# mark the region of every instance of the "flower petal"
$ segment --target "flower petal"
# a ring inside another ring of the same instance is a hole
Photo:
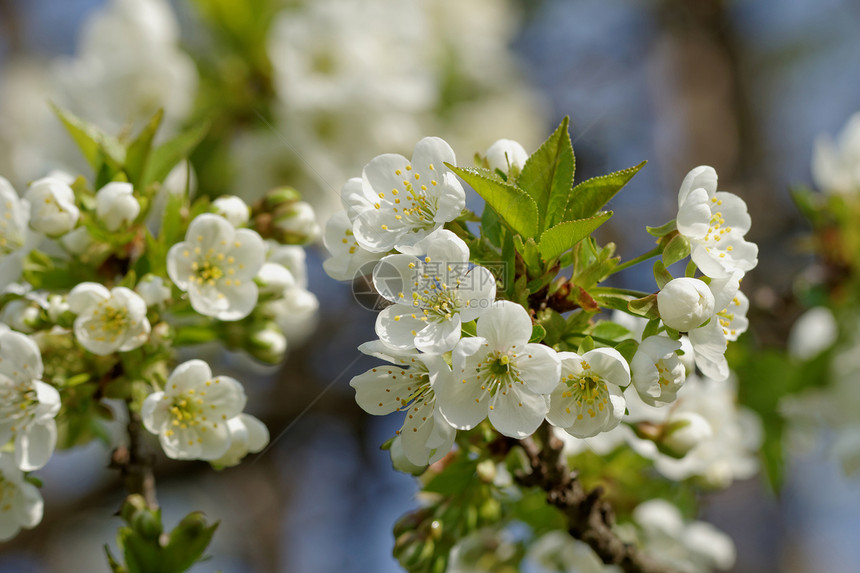
[[[532,334],[532,322],[527,312],[522,306],[510,301],[496,301],[488,311],[483,314],[477,324],[477,335],[486,339],[492,349],[497,350],[505,350],[517,346],[525,346]]]
[[[631,377],[629,366],[626,360],[618,351],[612,348],[597,348],[583,354],[583,360],[590,365],[592,370],[608,383],[620,387],[625,387],[630,383]]]
[[[367,412],[374,415],[385,415],[402,409],[405,402],[409,400],[412,391],[420,382],[410,377],[411,371],[392,365],[381,365],[351,379],[350,386],[354,388],[356,392],[355,398],[358,405]]]
[[[541,344],[529,343],[516,355],[516,366],[522,379],[530,390],[539,394],[549,394],[555,389],[561,376],[561,361],[556,351],[549,347]]]
[[[54,418],[41,422],[33,423],[17,433],[15,443],[15,456],[18,467],[23,471],[33,471],[42,467],[47,463],[55,448],[57,439],[57,430]]]
[[[423,352],[430,354],[442,354],[451,350],[455,347],[461,336],[461,320],[459,314],[454,314],[451,319],[442,319],[430,322],[422,329],[414,339],[415,346]]]
[[[503,435],[519,439],[525,438],[533,433],[543,420],[549,409],[548,399],[542,395],[536,394],[518,385],[511,385],[506,394],[498,391],[490,401],[489,419],[495,428]]]

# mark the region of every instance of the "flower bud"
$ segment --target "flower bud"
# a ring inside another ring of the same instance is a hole
[[[15,330],[26,333],[31,333],[37,328],[40,320],[40,310],[37,304],[24,298],[13,300],[6,304],[0,316],[2,322],[8,325]]]
[[[241,198],[234,196],[221,196],[212,203],[216,213],[227,219],[233,226],[238,227],[247,223],[250,217],[250,210],[247,204]]]
[[[507,139],[501,139],[493,143],[487,151],[486,156],[490,170],[498,170],[511,176],[515,176],[519,174],[528,158],[528,154],[525,150],[522,145],[515,141]]]
[[[78,220],[80,212],[75,203],[74,193],[70,186],[58,178],[46,177],[33,182],[26,192],[24,198],[30,203],[31,211],[30,226],[36,231],[51,236],[57,236],[66,233],[74,228]]]
[[[273,323],[267,323],[263,327],[251,332],[246,344],[246,350],[257,359],[270,364],[278,364],[283,358],[287,348],[287,339],[279,328]]]
[[[144,276],[135,288],[137,292],[145,302],[148,307],[161,305],[171,298],[171,289],[166,285],[163,278],[150,274]]]
[[[100,189],[96,194],[97,212],[98,217],[109,231],[115,231],[124,225],[133,222],[140,212],[140,205],[133,194],[133,186],[126,182],[111,182]]]
[[[666,326],[682,332],[687,332],[700,326],[714,315],[714,297],[707,284],[698,279],[686,277],[670,280],[657,295],[657,301],[661,319]]]
[[[255,277],[261,294],[272,294],[281,295],[289,288],[295,286],[296,282],[291,272],[284,266],[278,263],[266,262]]]
[[[705,418],[698,414],[691,412],[682,412],[670,418],[664,430],[662,437],[662,445],[672,454],[678,457],[682,457],[699,444],[713,435],[712,427]]]
[[[86,251],[93,242],[92,238],[85,227],[81,226],[73,230],[61,237],[59,241],[65,249],[73,255],[80,256]]]
[[[320,228],[316,220],[315,214],[312,207],[307,203],[303,201],[299,201],[292,204],[289,209],[276,216],[274,220],[274,226],[282,234],[284,242],[295,244],[312,242],[320,236]]]

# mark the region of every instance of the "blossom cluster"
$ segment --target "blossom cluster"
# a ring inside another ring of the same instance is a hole
[[[103,166],[96,170],[112,176],[95,191],[86,179],[59,172],[34,180],[20,196],[9,181],[0,177],[0,381],[2,420],[0,424],[0,492],[3,498],[0,533],[5,540],[41,521],[42,500],[28,473],[44,466],[55,450],[93,439],[79,429],[106,425],[104,399],[121,398],[132,416],[157,437],[165,454],[174,459],[204,459],[219,468],[238,464],[246,454],[261,451],[268,442],[268,431],[261,421],[244,411],[247,396],[241,383],[229,376],[213,374],[208,364],[196,358],[175,366],[183,345],[217,341],[272,365],[282,361],[290,339],[297,342],[309,332],[318,303],[308,288],[303,244],[315,239],[300,227],[285,229],[295,211],[307,208],[294,191],[274,190],[253,207],[234,196],[192,201],[186,188],[163,195],[169,181],[145,179],[146,171],[134,170],[133,165]],[[124,152],[130,156],[141,143],[135,139]],[[171,165],[159,166],[164,179]]]
[[[388,304],[376,317],[377,340],[360,346],[362,352],[389,362],[352,379],[358,404],[371,414],[406,413],[405,420],[392,448],[415,467],[438,461],[453,447],[456,430],[472,430],[486,418],[501,435],[522,439],[532,434],[544,420],[577,438],[588,438],[612,431],[623,421],[641,425],[645,421],[662,429],[648,443],[681,457],[698,445],[703,435],[718,432],[710,424],[723,422],[718,413],[709,422],[692,399],[678,399],[693,362],[707,379],[719,385],[729,374],[724,355],[727,344],[746,330],[748,300],[738,289],[743,274],[755,266],[757,247],[743,238],[750,224],[743,201],[733,194],[717,191],[716,174],[711,167],[698,167],[685,178],[680,190],[676,237],[687,242],[694,264],[706,274],[700,278],[689,276],[669,280],[654,298],[667,333],[644,333],[646,321],[630,326],[637,350],[629,360],[610,344],[574,351],[531,342],[535,321],[524,306],[509,300],[498,300],[497,276],[477,262],[463,238],[445,227],[464,213],[464,189],[448,166],[456,165],[454,151],[440,138],[425,138],[417,144],[411,161],[393,153],[376,157],[365,166],[361,177],[348,180],[342,191],[343,210],[332,217],[326,228],[325,243],[332,255],[323,265],[331,277],[348,281],[372,266],[373,285]],[[529,157],[518,143],[504,140],[490,146],[485,161],[511,181],[516,178]],[[630,401],[631,391],[647,413],[635,413]],[[678,402],[688,406],[670,409],[661,407]],[[749,444],[742,444],[739,455],[745,455]],[[725,407],[734,410],[731,398]]]

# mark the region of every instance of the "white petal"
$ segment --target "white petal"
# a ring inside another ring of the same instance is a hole
[[[482,315],[477,324],[477,335],[486,339],[492,349],[502,350],[517,346],[525,346],[532,334],[532,322],[526,310],[518,304],[508,301],[496,301],[489,310]]]
[[[394,365],[381,365],[351,379],[350,384],[356,391],[356,403],[365,411],[374,415],[385,415],[401,409],[403,404],[401,400],[409,400],[412,391],[420,381],[408,378],[411,373],[409,369],[402,369]]]
[[[728,364],[724,355],[727,347],[726,339],[717,320],[713,321],[702,327],[693,330],[688,333],[689,338],[693,346],[696,365],[705,375],[716,380],[725,380],[729,374]]]
[[[226,453],[230,445],[230,440],[228,424],[226,422],[206,427],[201,427],[197,434],[197,438],[199,446],[199,453],[196,457],[202,460],[213,460],[217,459]]]
[[[428,256],[432,262],[437,262],[441,264],[460,263],[468,262],[470,254],[469,249],[465,242],[452,232],[446,229],[439,229],[434,231],[418,242],[415,246]]]
[[[24,334],[9,330],[4,332],[0,332],[0,373],[4,374],[16,382],[23,382],[41,378],[43,373],[43,365],[39,349],[33,339]]]
[[[145,399],[141,407],[141,417],[144,427],[151,433],[158,434],[167,420],[167,415],[166,408],[159,408],[157,407],[164,397],[164,392],[154,392]]]
[[[426,464],[429,458],[429,450],[427,442],[432,433],[435,423],[433,407],[425,402],[421,402],[412,406],[407,410],[400,436],[404,454],[410,462],[419,465]]]
[[[536,394],[515,384],[508,388],[506,395],[500,391],[495,394],[490,402],[489,418],[494,427],[502,434],[514,438],[521,439],[530,435],[534,432],[543,420],[549,409],[548,401],[544,396]]]
[[[630,383],[631,377],[628,363],[618,351],[612,348],[598,348],[587,352],[583,356],[583,360],[587,362],[596,373],[608,383],[621,387],[625,387]]]
[[[269,442],[269,432],[264,423],[254,416],[242,412],[239,416],[247,431],[247,447],[249,453],[257,453],[263,450]]]
[[[414,339],[415,346],[423,352],[431,354],[442,354],[451,350],[455,347],[461,336],[461,322],[459,314],[454,314],[450,320],[444,319],[427,323]]]
[[[265,261],[266,249],[265,243],[258,233],[249,229],[237,229],[230,247],[229,255],[234,257],[239,264],[235,276],[241,279],[245,278],[250,279],[257,275]]]
[[[427,324],[418,318],[419,315],[413,307],[400,304],[395,304],[384,309],[377,317],[375,328],[376,333],[383,342],[399,349],[415,348],[415,337]]]
[[[189,389],[196,389],[203,385],[205,381],[212,378],[212,373],[210,367],[205,361],[197,359],[192,359],[177,366],[169,376],[165,389],[168,394],[172,396],[182,393]]]
[[[555,389],[561,376],[561,361],[556,351],[549,347],[541,344],[529,343],[524,346],[522,350],[517,349],[516,366],[522,379],[530,390],[539,394],[549,394]]]
[[[489,397],[488,393],[481,389],[482,381],[476,377],[472,368],[472,373],[464,372],[455,372],[454,376],[442,379],[436,387],[437,407],[447,422],[457,429],[471,429],[487,417]]]
[[[461,278],[461,282],[458,286],[458,295],[464,306],[460,310],[462,322],[469,322],[483,315],[492,305],[496,295],[496,279],[488,269],[477,265]]]
[[[412,303],[412,294],[415,290],[415,283],[418,279],[422,271],[422,263],[414,256],[402,254],[384,256],[374,268],[373,273],[373,281],[374,287],[379,295],[392,302],[410,304]]]
[[[17,485],[20,489],[19,497],[14,509],[18,523],[25,528],[33,528],[41,522],[43,516],[44,504],[43,500],[38,488],[32,484],[27,482],[23,482]]]
[[[685,177],[680,187],[678,199],[680,205],[692,191],[700,188],[705,190],[709,197],[713,196],[717,189],[717,185],[718,179],[716,171],[710,166],[698,166],[689,172]]]
[[[34,423],[17,434],[15,442],[15,456],[18,467],[23,471],[31,471],[39,469],[47,463],[55,448],[57,437],[56,422],[52,419],[39,423]]]
[[[37,399],[39,404],[36,410],[37,419],[42,420],[54,418],[59,411],[61,406],[61,400],[59,392],[52,386],[41,381],[34,381],[34,386],[36,390]]]

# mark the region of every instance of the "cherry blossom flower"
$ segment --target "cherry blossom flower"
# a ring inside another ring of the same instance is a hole
[[[7,541],[15,537],[22,528],[31,529],[41,522],[43,515],[43,499],[37,487],[25,480],[25,476],[15,464],[13,457],[7,453],[0,453],[0,541]]]
[[[811,167],[812,175],[817,187],[826,193],[835,194],[846,194],[860,192],[860,113],[854,113],[841,132],[836,143],[828,136],[824,135],[817,137],[814,144]]]
[[[658,335],[646,338],[639,346],[631,362],[633,384],[643,401],[653,406],[662,406],[673,402],[686,377],[686,370],[676,351],[682,348],[681,342],[673,340],[666,336]]]
[[[146,398],[141,409],[141,414],[144,425],[148,431],[158,436],[160,444],[168,457],[175,459],[189,459],[216,460],[227,454],[231,444],[231,434],[227,421],[241,414],[246,402],[245,390],[237,380],[226,376],[213,377],[209,365],[200,360],[192,359],[178,366],[170,375],[163,391],[155,392]]]
[[[532,434],[541,423],[549,408],[548,395],[557,387],[561,372],[561,362],[556,352],[547,346],[528,342],[532,331],[532,322],[524,307],[509,301],[497,301],[477,322],[477,337],[462,338],[453,351],[453,376],[437,389],[440,412],[457,429],[471,429],[487,417],[498,431],[509,437],[522,438]]]
[[[453,349],[461,335],[461,324],[476,319],[489,309],[495,299],[496,283],[492,273],[484,267],[469,265],[469,250],[465,243],[451,231],[439,228],[417,244],[415,249],[427,253],[423,260],[411,255],[397,254],[384,257],[374,270],[373,277],[375,287],[381,296],[394,303],[379,314],[376,323],[376,334],[385,342],[399,349],[416,348],[424,352],[440,354]]]
[[[30,205],[27,200],[20,199],[17,193],[8,180],[0,176],[0,289],[4,288],[18,279],[21,275],[24,257],[38,244],[40,236],[29,229]]]
[[[714,297],[707,284],[698,278],[682,277],[669,281],[660,291],[657,296],[658,309],[663,323],[669,327],[682,332],[687,332],[700,326],[712,317],[714,312]]]
[[[84,282],[73,288],[68,297],[69,310],[78,315],[74,324],[75,337],[81,345],[93,354],[106,355],[117,351],[125,352],[142,346],[148,338],[151,328],[147,316],[147,304],[141,296],[126,287],[116,287],[110,290],[98,283]]]
[[[596,348],[581,355],[571,352],[562,352],[558,354],[561,361],[561,377],[550,397],[550,408],[546,418],[550,423],[564,429],[573,436],[580,438],[590,437],[612,429],[620,423],[625,411],[625,402],[622,389],[630,383],[630,369],[625,359],[613,348]]]
[[[358,271],[368,263],[379,260],[386,253],[373,253],[361,247],[355,237],[347,212],[341,211],[334,214],[327,223],[323,237],[323,241],[326,248],[332,256],[323,262],[323,268],[328,275],[337,280],[351,281],[355,278]]]
[[[230,222],[235,228],[246,224],[250,218],[250,210],[247,204],[240,198],[236,196],[222,196],[213,201],[212,206],[218,214],[222,216]]]
[[[451,449],[456,431],[441,415],[437,406],[436,387],[451,376],[451,370],[440,356],[421,353],[415,350],[401,350],[391,347],[380,341],[373,341],[360,345],[359,351],[392,363],[373,368],[351,380],[350,385],[356,390],[356,403],[369,414],[385,415],[395,411],[404,411],[406,415],[402,428],[398,433],[403,454],[410,463],[420,466],[425,466],[440,459]]]
[[[30,226],[37,232],[52,236],[61,235],[73,229],[78,221],[80,211],[76,205],[73,190],[64,182],[58,178],[46,177],[33,182],[25,193],[25,199],[30,203],[31,211]]]
[[[214,467],[231,467],[239,464],[242,459],[248,454],[261,452],[269,442],[269,432],[265,425],[257,418],[248,414],[242,413],[226,422],[229,433],[230,446],[222,456],[210,462]]]
[[[717,174],[711,166],[700,166],[689,172],[680,186],[678,198],[679,209],[677,220],[678,231],[690,242],[692,260],[707,277],[726,277],[738,271],[747,272],[757,265],[758,246],[743,239],[752,224],[745,203],[740,197],[730,193],[717,191]]]
[[[123,226],[131,223],[137,218],[141,208],[133,193],[133,186],[126,182],[111,182],[100,189],[96,194],[97,215],[109,231],[116,231]]]
[[[143,277],[135,288],[137,292],[143,299],[148,307],[157,306],[162,305],[170,299],[171,295],[171,290],[169,284],[165,284],[166,281],[161,277],[149,274]]]
[[[60,408],[60,396],[56,389],[40,380],[43,373],[43,364],[38,346],[28,336],[10,330],[0,331],[0,445],[14,439],[14,458],[18,468],[24,471],[36,470],[45,465],[53,452],[56,444],[57,432],[55,418]]]
[[[195,218],[190,224],[184,241],[173,245],[167,254],[167,273],[180,290],[188,292],[192,308],[201,314],[226,321],[238,320],[250,314],[258,300],[258,289],[253,280],[265,262],[266,246],[261,237],[254,231],[247,229],[236,229],[223,217],[213,214],[202,214]]]
[[[373,159],[365,166],[362,176],[362,193],[371,206],[363,209],[355,215],[353,229],[357,242],[369,252],[387,252],[395,248],[401,252],[419,254],[413,247],[420,240],[460,214],[465,206],[465,192],[454,174],[446,167],[444,163],[456,164],[455,154],[449,145],[441,138],[429,137],[421,140],[416,144],[411,161],[398,154],[384,154]]]
[[[520,143],[507,139],[500,139],[493,143],[486,152],[486,156],[490,170],[498,170],[509,175],[517,175],[522,169],[528,158],[528,154]]]

